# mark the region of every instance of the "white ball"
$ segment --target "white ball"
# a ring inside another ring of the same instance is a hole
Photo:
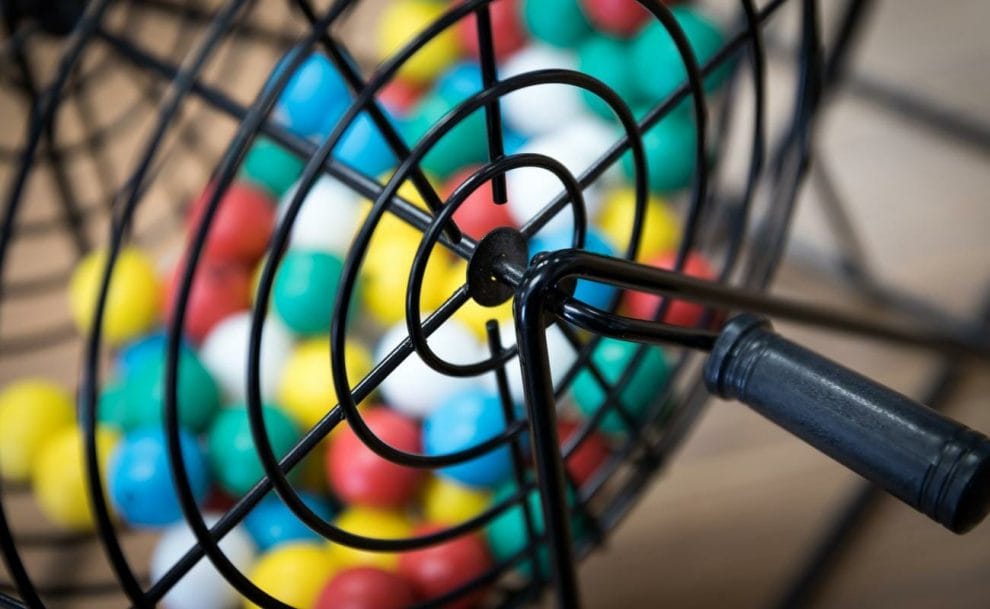
[[[175,585],[162,599],[162,605],[167,609],[225,609],[240,606],[240,596],[232,585],[218,572],[209,558],[204,557],[188,572]],[[197,541],[188,525],[184,521],[167,529],[159,540],[152,555],[150,569],[152,581],[158,581]],[[249,570],[254,562],[256,553],[254,545],[246,531],[236,526],[219,543],[221,549],[234,566],[242,572]],[[219,519],[219,515],[205,515],[204,519],[208,527],[212,527]]]
[[[213,328],[202,344],[199,355],[204,365],[221,387],[227,399],[231,401],[245,401],[247,392],[248,349],[251,323],[251,312],[245,311],[227,317]],[[274,316],[268,316],[263,326],[259,360],[261,397],[266,402],[274,401],[283,368],[293,350],[294,339],[289,330]]]
[[[513,92],[501,98],[501,112],[510,127],[524,136],[532,136],[550,132],[563,126],[587,112],[578,87],[556,83],[530,86]],[[578,70],[578,63],[575,54],[543,45],[531,45],[510,56],[499,70],[500,79],[504,79],[528,72],[546,69],[557,69]]]
[[[547,328],[546,337],[551,376],[555,384],[560,381],[577,358],[577,352],[556,324]],[[510,395],[515,403],[524,404],[524,397],[522,373],[518,355],[506,363],[505,368]],[[516,344],[515,326],[513,320],[506,320],[500,324],[500,334],[503,347],[510,348]],[[490,390],[497,391],[497,382],[495,374],[491,373],[485,376],[485,383]]]
[[[414,352],[407,358],[385,379],[380,388],[387,403],[399,412],[415,418],[423,418],[427,416],[450,396],[461,391],[480,387],[483,381],[478,377],[455,377],[442,374],[429,366]],[[447,361],[457,364],[470,364],[486,359],[486,352],[469,329],[455,319],[449,319],[427,338],[427,343],[437,355]],[[380,362],[408,335],[404,320],[392,327],[380,340],[376,349],[376,361]]]
[[[311,187],[304,200],[292,228],[290,236],[290,247],[294,248],[321,251],[342,255],[346,253],[351,243],[358,222],[360,198],[358,194],[337,180],[328,176],[321,176]],[[286,192],[280,200],[278,222],[279,226],[284,219],[288,206],[298,189],[298,182]]]
[[[552,158],[562,163],[576,179],[618,140],[618,131],[600,120],[585,117],[558,131],[533,138],[519,152],[538,153]],[[546,170],[532,167],[525,167],[508,173],[507,182],[509,201],[508,211],[516,223],[523,225],[529,221],[552,200],[566,189],[558,177]],[[583,197],[589,223],[601,207],[603,186],[599,179],[583,190]],[[573,225],[573,208],[569,203],[540,231],[546,233],[572,230]]]

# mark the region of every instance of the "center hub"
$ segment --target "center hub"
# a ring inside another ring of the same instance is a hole
[[[524,235],[518,230],[508,227],[500,227],[489,232],[478,244],[468,264],[467,273],[468,292],[475,301],[484,306],[493,307],[506,302],[514,293],[514,287],[499,279],[500,273],[496,271],[497,267],[509,266],[521,270],[527,266],[529,257],[527,241]]]

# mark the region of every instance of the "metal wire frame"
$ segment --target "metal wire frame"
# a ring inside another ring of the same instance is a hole
[[[521,448],[517,440],[526,428],[524,422],[510,420],[509,428],[504,434],[472,450],[429,460],[423,456],[401,453],[384,444],[365,427],[356,411],[350,412],[347,403],[336,406],[279,462],[271,452],[260,416],[260,394],[257,365],[261,331],[261,307],[255,307],[249,355],[249,411],[252,428],[267,475],[211,529],[206,528],[189,491],[177,443],[178,431],[175,389],[178,343],[186,299],[196,268],[196,259],[209,230],[209,223],[223,190],[233,177],[247,147],[260,131],[308,160],[299,192],[304,193],[320,172],[327,172],[364,194],[376,199],[375,208],[379,213],[391,212],[423,231],[429,231],[434,238],[460,256],[469,258],[475,246],[468,238],[458,235],[440,214],[435,217],[394,196],[394,191],[415,168],[417,154],[420,158],[428,149],[429,144],[423,143],[414,150],[399,155],[403,162],[399,172],[384,186],[329,158],[333,147],[350,122],[361,111],[371,109],[374,94],[406,58],[435,34],[470,12],[483,10],[487,2],[476,0],[454,9],[410,44],[392,61],[383,66],[368,83],[356,87],[353,78],[351,83],[356,95],[355,101],[333,134],[317,149],[268,121],[268,116],[278,94],[306,53],[317,42],[327,43],[323,33],[353,2],[336,2],[326,15],[316,21],[311,33],[296,48],[289,58],[287,68],[269,86],[250,108],[240,108],[223,94],[196,80],[199,67],[225,33],[224,28],[234,20],[242,2],[228,4],[212,24],[208,33],[192,57],[180,68],[169,66],[125,40],[99,29],[99,18],[107,3],[97,3],[85,17],[74,40],[74,54],[78,54],[91,38],[103,40],[134,62],[174,81],[165,100],[157,134],[150,141],[144,158],[123,191],[127,196],[120,213],[118,229],[126,226],[138,202],[149,164],[156,152],[156,146],[183,98],[192,93],[243,121],[218,170],[218,188],[208,205],[204,220],[196,232],[182,277],[176,317],[170,329],[167,372],[166,421],[170,452],[184,513],[199,542],[165,577],[146,591],[141,589],[114,537],[115,532],[106,513],[106,507],[95,492],[98,526],[111,563],[125,592],[135,606],[146,606],[159,599],[180,576],[206,554],[228,580],[250,599],[274,606],[282,606],[257,589],[229,564],[215,542],[230,530],[273,486],[299,518],[329,538],[363,548],[378,550],[395,550],[419,547],[451,538],[468,529],[481,526],[505,510],[520,502],[526,512],[530,541],[525,550],[497,567],[479,581],[452,592],[443,598],[455,598],[472,587],[494,581],[503,571],[523,560],[533,560],[543,537],[548,537],[559,558],[571,555],[566,541],[561,542],[561,523],[566,530],[567,517],[560,518],[555,507],[567,506],[562,501],[559,484],[548,484],[541,479],[541,497],[550,503],[547,535],[535,535],[526,498],[536,485],[523,477],[519,458],[515,459],[519,493],[471,521],[432,536],[396,541],[375,540],[348,534],[320,521],[300,504],[293,504],[293,490],[284,477],[331,429],[345,418],[373,449],[396,462],[434,466],[438,466],[466,460],[496,446],[508,444],[520,455]],[[758,98],[762,100],[762,48],[759,41],[761,24],[785,2],[777,0],[757,12],[751,2],[742,2],[747,19],[747,30],[737,35],[703,69],[696,65],[683,36],[664,7],[651,7],[657,17],[673,34],[686,64],[689,82],[670,98],[649,113],[634,132],[619,142],[582,176],[560,179],[583,188],[593,182],[632,145],[639,134],[653,126],[690,93],[693,97],[698,133],[697,153],[702,156],[705,149],[705,107],[700,85],[702,75],[709,73],[748,45],[753,51],[754,85]],[[803,4],[805,48],[801,51],[802,78],[797,91],[799,102],[791,133],[775,154],[776,203],[770,209],[779,210],[774,226],[782,233],[786,231],[789,212],[786,200],[794,198],[802,167],[806,165],[812,118],[816,106],[818,77],[817,20],[814,2],[807,1]],[[352,390],[345,377],[346,364],[342,354],[343,324],[348,298],[338,296],[331,338],[334,380],[341,401],[358,403],[403,359],[415,351],[423,356],[426,337],[468,299],[462,288],[420,325],[419,315],[407,309],[407,321],[412,335],[421,327],[423,338],[409,337]],[[649,425],[639,425],[625,417],[631,436],[622,451],[622,457],[611,462],[612,470],[636,452],[646,452],[640,472],[594,521],[597,529],[604,530],[616,523],[639,487],[660,464],[664,448],[671,445],[670,434],[660,435],[667,440],[644,446]],[[82,394],[82,407],[87,435],[87,462],[92,490],[100,488],[99,473],[95,464],[95,447],[91,440],[95,422],[95,398],[99,375],[95,354],[100,353],[99,318],[87,345],[88,355]],[[730,230],[739,244],[731,249],[722,270],[723,278],[728,278],[741,253],[742,237],[763,160],[762,109],[758,106],[754,145],[750,175],[740,209]],[[444,118],[428,136],[435,140],[469,114],[468,105],[485,106],[490,129],[494,120],[489,108],[497,107],[497,98],[514,85],[536,84],[552,74],[544,73],[536,76],[493,84]],[[677,270],[683,269],[684,258],[692,250],[707,201],[706,162],[701,156],[684,237],[678,256]],[[617,401],[638,361],[633,361],[617,384],[609,385],[588,358],[596,343],[594,338],[582,349],[578,361],[568,374],[571,379],[582,365],[591,370],[609,393],[606,403],[583,430],[586,436]],[[12,542],[2,548],[7,564],[21,565],[20,572],[12,568],[19,587],[22,599],[32,607],[34,600],[40,601],[25,573]],[[513,410],[505,399],[506,395],[503,363],[510,357],[500,346],[497,333],[490,334],[492,357],[489,366],[479,366],[477,370],[494,370],[499,375],[504,407]],[[34,150],[26,153],[19,182],[15,182],[9,203],[0,255],[4,254],[11,221]],[[777,250],[766,256],[753,258],[760,264],[751,263],[750,281],[758,284],[768,281],[780,255]],[[526,227],[533,232],[567,205],[580,203],[576,192],[560,196]],[[679,431],[687,427],[684,422],[697,412],[697,407],[682,406],[673,410],[666,424]],[[508,593],[505,602],[509,606],[533,596],[539,588],[542,578],[539,574],[529,586]],[[101,311],[111,268],[121,242],[120,230],[115,230],[111,238],[111,251],[105,272],[99,311]],[[481,171],[495,175],[504,174],[505,168],[513,162],[512,157],[502,158],[496,146],[491,152],[491,164]],[[562,581],[561,592],[568,595],[567,565],[555,560],[555,579]],[[346,51],[331,40],[327,54],[346,64]],[[556,452],[555,431],[539,439],[545,455],[551,447]],[[521,276],[520,269],[502,269],[501,279],[510,283]],[[683,343],[684,336],[675,332],[663,336],[669,343],[698,347]],[[273,240],[284,243],[292,220],[287,220]],[[740,307],[741,294],[730,288],[726,293],[734,308]],[[863,332],[880,332],[867,323],[852,322],[853,329]],[[291,204],[290,218],[297,213],[303,195],[299,194]],[[693,405],[698,393],[687,390],[684,405]],[[421,265],[429,247],[423,246],[413,263]],[[689,297],[706,286],[691,285],[682,296]],[[360,254],[352,251],[347,264],[359,264]],[[45,113],[54,113],[56,104],[46,99]],[[270,262],[266,272],[269,287],[275,263]],[[579,503],[583,512],[592,497],[585,495]],[[571,302],[571,315],[581,314],[580,306]],[[62,66],[71,66],[74,57],[71,52]],[[344,281],[342,295],[354,288]],[[607,475],[602,475],[597,490],[603,488]],[[482,172],[472,178],[475,184],[482,181]],[[281,247],[274,247],[273,258],[281,254]],[[637,239],[631,239],[631,251],[635,252]],[[704,340],[704,329],[693,340]],[[0,524],[0,531],[8,530],[4,519]],[[828,325],[824,319],[814,318],[815,323]],[[568,333],[569,337],[579,344],[576,334]],[[666,403],[666,395],[656,403],[662,406]],[[571,450],[581,444],[579,440],[571,443]],[[557,394],[566,390],[566,386],[555,388]],[[530,424],[534,424],[533,411],[530,407]],[[642,163],[637,163],[638,173],[642,174]],[[267,299],[268,287],[260,291]],[[782,234],[776,242],[783,246]],[[545,419],[538,429],[546,429]],[[466,186],[463,197],[470,192]],[[526,162],[538,162],[534,157]],[[684,367],[682,358],[679,369]]]

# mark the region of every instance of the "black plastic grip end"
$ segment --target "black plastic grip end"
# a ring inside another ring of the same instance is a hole
[[[990,513],[990,441],[987,437],[776,334],[767,319],[743,314],[726,324],[705,365],[704,378],[710,392],[726,399],[737,399],[954,532],[963,533],[974,527]]]

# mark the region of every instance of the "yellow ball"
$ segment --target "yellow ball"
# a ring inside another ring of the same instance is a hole
[[[449,525],[456,525],[464,522],[482,513],[491,504],[491,497],[489,493],[461,485],[439,476],[431,476],[424,488],[422,499],[423,514],[428,522]]]
[[[32,470],[32,480],[35,498],[44,515],[53,522],[67,528],[83,531],[92,529],[94,524],[85,466],[83,436],[81,431],[76,425],[58,431],[43,445]],[[99,427],[96,434],[97,452],[101,478],[104,483],[104,496],[106,496],[106,480],[109,458],[119,439],[117,433],[106,427]]]
[[[72,426],[74,421],[74,406],[72,396],[58,385],[43,379],[26,379],[11,384],[0,393],[0,476],[7,480],[22,481],[29,479],[33,465],[44,443],[61,429]]]
[[[117,345],[136,337],[150,329],[158,317],[160,292],[154,266],[148,257],[137,249],[128,247],[121,250],[113,269],[107,298],[102,327],[103,336],[110,345]],[[106,252],[98,251],[87,255],[75,269],[69,287],[69,296],[71,312],[76,325],[80,332],[87,333],[91,330],[106,258]]]
[[[410,537],[414,527],[410,519],[402,513],[395,511],[357,507],[349,507],[339,515],[335,522],[336,526],[350,533],[376,539],[400,539]],[[371,566],[393,571],[397,568],[398,554],[366,551],[338,544],[330,544],[330,553],[341,568],[360,566]]]
[[[297,608],[309,608],[313,606],[323,588],[336,572],[337,568],[333,560],[318,543],[299,542],[281,545],[263,555],[250,571],[249,579],[260,588],[284,603]],[[258,606],[246,600],[244,607],[254,609]]]
[[[659,255],[676,249],[680,239],[681,228],[679,218],[661,198],[651,195],[647,201],[639,250],[636,258],[641,261],[649,260]],[[635,191],[631,188],[620,188],[611,192],[605,199],[597,223],[603,234],[618,251],[624,251],[629,244],[631,227],[633,223],[635,207]]]
[[[448,3],[432,0],[396,0],[385,5],[380,15],[377,34],[378,58],[383,61],[400,50],[421,31],[428,27],[446,11]],[[456,60],[461,52],[455,27],[449,27],[413,54],[398,72],[400,78],[421,84],[428,84]]]
[[[479,304],[470,298],[452,317],[461,322],[477,335],[482,344],[487,345],[488,337],[486,326],[487,321],[493,319],[497,322],[501,322],[512,317],[513,306],[512,299],[494,307],[487,307]],[[446,286],[443,293],[447,296],[451,295],[466,282],[466,262],[458,262],[453,266],[451,271],[446,274]],[[502,337],[502,342],[506,343],[506,337]]]
[[[307,430],[317,423],[338,402],[332,379],[329,340],[323,337],[300,343],[284,366],[278,392],[278,403],[298,425]],[[345,345],[345,352],[348,379],[352,387],[370,371],[372,364],[371,357],[367,350],[358,343],[347,341]]]

